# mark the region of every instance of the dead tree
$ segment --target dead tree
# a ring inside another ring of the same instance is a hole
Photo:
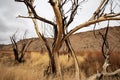
[[[120,73],[120,69],[116,69],[118,70],[112,72],[108,72],[108,70],[107,70],[110,65],[110,57],[111,51],[110,47],[107,36],[108,36],[109,26],[109,20],[108,23],[105,33],[106,34],[102,34],[100,31],[99,33],[102,38],[102,44],[101,51],[104,58],[104,63],[102,67],[102,71],[99,73],[95,74],[87,79],[90,80],[100,80],[103,76],[107,76],[108,77],[113,76]]]
[[[44,43],[44,44],[48,50],[50,59],[51,66],[52,70],[51,68],[52,73],[54,73],[59,77],[62,79],[62,75],[61,68],[59,61],[59,50],[63,43],[63,42],[67,42],[66,43],[68,47],[71,52],[73,58],[75,62],[76,74],[76,79],[78,79],[80,78],[79,73],[79,67],[78,62],[73,49],[70,43],[69,36],[78,30],[85,27],[89,27],[91,25],[99,23],[104,21],[111,20],[120,20],[120,13],[113,13],[113,9],[115,8],[111,8],[112,13],[106,13],[105,11],[107,4],[111,1],[109,0],[102,0],[96,11],[94,12],[93,16],[91,16],[89,20],[77,26],[70,31],[68,32],[67,30],[69,26],[73,21],[76,14],[77,14],[77,9],[78,11],[80,4],[86,1],[84,0],[49,0],[49,2],[51,6],[53,9],[56,20],[55,21],[51,21],[42,17],[38,15],[33,4],[34,0],[14,0],[18,2],[23,2],[27,7],[28,8],[29,16],[18,16],[21,18],[28,18],[32,19],[36,30],[36,32],[39,37]],[[42,36],[38,29],[37,22],[35,20],[37,19],[41,21],[49,24],[53,26],[54,28],[55,33],[53,46],[51,51],[49,46],[46,41],[44,37],[45,36]],[[65,11],[64,6],[70,3],[71,4],[69,9],[67,10],[69,11]]]
[[[29,42],[26,41],[22,41],[20,45],[23,45],[20,47],[18,47],[18,44],[16,40],[16,32],[14,35],[13,34],[11,38],[10,36],[11,43],[12,41],[12,46],[15,59],[15,61],[17,61],[19,63],[24,62],[23,57],[24,59],[25,53],[25,52],[32,41],[32,40],[27,41]],[[24,38],[22,39],[24,40]],[[25,36],[25,35],[24,34],[24,36]],[[22,49],[19,49],[20,48]]]

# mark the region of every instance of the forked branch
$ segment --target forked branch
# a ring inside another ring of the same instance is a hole
[[[105,61],[104,59],[104,63],[102,67],[102,71],[99,73],[93,75],[88,78],[87,80],[99,80],[104,76],[109,77],[114,76],[120,73],[120,69],[118,69],[112,72],[108,72],[107,69],[110,65],[110,48],[107,38],[108,33],[109,29],[108,31],[109,27],[109,20],[108,23],[105,33],[106,34],[101,34],[103,33],[99,32],[101,36],[103,41],[102,46],[102,51],[101,49],[102,52],[102,56],[103,54]]]
[[[68,37],[75,32],[80,29],[85,27],[89,27],[91,25],[101,22],[109,20],[118,20],[119,22],[120,18],[120,12],[116,13],[114,11],[114,14],[110,12],[111,13],[105,13],[104,11],[107,5],[110,0],[102,0],[99,6],[96,10],[91,18],[87,21],[77,26],[70,31],[68,33],[63,40],[63,42],[66,38],[67,40],[67,36]]]
[[[22,45],[19,50],[19,47],[16,40],[16,32],[14,35],[13,34],[11,38],[10,36],[11,43],[12,41],[12,46],[15,59],[15,61],[19,62],[20,63],[24,61],[23,59],[25,54],[25,52],[30,44],[31,44],[32,40],[27,41],[23,41],[19,44]],[[25,37],[23,37],[23,40],[25,40]],[[25,35],[24,34],[24,36],[25,36]]]
[[[31,18],[34,18],[44,22],[49,24],[53,26],[55,26],[57,25],[53,22],[42,17],[38,16],[38,15],[35,10],[35,8],[32,4],[31,6],[31,2],[29,2],[33,0],[16,0],[14,1],[26,3],[25,4],[28,8],[29,6],[29,8],[32,12],[33,13],[33,17]],[[27,17],[26,16],[26,18],[27,18]],[[28,18],[29,18],[29,17],[28,16]]]

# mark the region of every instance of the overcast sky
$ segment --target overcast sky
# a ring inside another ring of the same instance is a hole
[[[28,15],[26,8],[26,6],[22,3],[15,2],[14,0],[0,0],[0,44],[6,44],[10,43],[10,41],[9,37],[17,31],[18,31],[18,34],[17,35],[18,39],[22,38],[22,36],[27,29],[27,37],[35,37],[38,35],[36,35],[32,21],[29,19],[25,19],[15,18],[19,15],[23,15],[24,16]],[[70,27],[73,28],[73,26],[76,26],[83,22],[84,22],[90,18],[90,17],[93,13],[99,4],[99,2],[102,0],[87,0],[89,1],[85,3],[79,8],[83,8],[78,11],[78,15],[75,18],[75,19],[73,23]],[[48,0],[39,0],[35,2],[36,8],[37,11],[39,15],[43,16],[45,18],[50,19],[48,20],[53,20],[54,19],[54,15],[51,7],[49,3],[48,4]],[[119,3],[120,3],[120,0],[114,0]],[[120,12],[120,7],[119,9],[115,9],[119,12]],[[89,29],[91,29],[90,27]]]

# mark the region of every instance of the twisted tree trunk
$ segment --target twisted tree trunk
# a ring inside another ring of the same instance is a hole
[[[55,66],[55,70],[56,74],[60,79],[61,80],[62,79],[62,75],[61,68],[58,55],[60,46],[61,46],[60,43],[61,45],[60,41],[61,42],[63,34],[63,28],[62,21],[62,17],[58,6],[58,2],[53,0],[49,0],[50,3],[54,11],[55,17],[56,17],[57,29],[57,36],[54,43],[53,50],[52,48],[53,55]]]

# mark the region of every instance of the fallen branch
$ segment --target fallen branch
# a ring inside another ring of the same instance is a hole
[[[96,80],[102,78],[103,76],[106,77],[111,77],[116,75],[120,73],[120,69],[118,69],[113,72],[102,73],[98,73],[93,75],[86,79],[89,80]]]

